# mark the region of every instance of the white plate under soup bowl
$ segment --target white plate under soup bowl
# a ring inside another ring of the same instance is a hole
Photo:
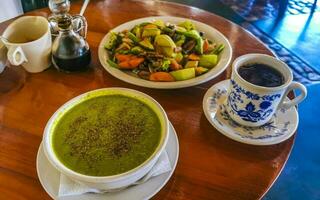
[[[70,178],[76,181],[81,182],[87,186],[104,190],[108,190],[117,189],[129,186],[147,174],[156,162],[166,145],[168,138],[169,129],[167,116],[160,104],[151,97],[141,92],[135,90],[123,88],[106,88],[91,91],[83,94],[72,99],[59,108],[52,116],[49,120],[44,130],[43,143],[44,151],[46,156],[52,165],[59,171]],[[138,99],[148,105],[157,114],[161,124],[161,138],[158,146],[152,155],[140,165],[135,168],[120,174],[109,176],[88,176],[74,171],[65,166],[56,156],[52,147],[52,137],[57,120],[66,112],[85,100],[107,95],[122,95]]]

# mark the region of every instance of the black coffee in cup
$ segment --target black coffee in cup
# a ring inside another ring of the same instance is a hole
[[[256,63],[256,64],[245,65],[239,67],[238,72],[241,77],[247,81],[255,85],[266,87],[276,87],[281,85],[285,83],[284,77],[280,72],[272,67],[268,66],[268,65]]]

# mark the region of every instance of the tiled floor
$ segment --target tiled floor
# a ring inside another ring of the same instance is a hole
[[[279,13],[280,5],[274,0],[262,0],[258,1],[252,0],[191,0],[168,0],[175,2],[187,4],[201,8],[217,14],[231,20],[249,30],[269,46],[277,55],[281,59],[287,63],[293,70],[295,79],[305,84],[317,83],[320,82],[320,59],[316,59],[320,52],[318,46],[320,46],[320,12],[319,5],[312,10],[312,5],[311,0],[289,0],[287,8],[283,12]],[[300,6],[296,6],[298,1]],[[280,2],[287,1],[282,0]]]
[[[308,85],[308,94],[309,96],[299,107],[300,122],[298,130],[298,134],[295,141],[295,144],[290,157],[285,167],[277,181],[265,197],[264,200],[320,200],[320,155],[319,157],[320,149],[320,128],[319,124],[320,120],[317,116],[320,116],[320,107],[316,106],[320,98],[320,84]]]
[[[299,200],[304,199],[309,200],[316,200],[320,199],[320,108],[318,105],[320,97],[320,33],[320,2],[309,0],[289,0],[286,8],[281,4],[288,0],[220,0],[168,0],[175,2],[187,4],[201,8],[222,16],[236,23],[250,31],[264,42],[284,61],[290,66],[295,76],[295,80],[302,82],[307,86],[309,95],[306,100],[299,105],[300,122],[296,141],[290,157],[282,173],[272,188],[264,198],[266,200]]]
[[[320,52],[318,48],[320,44],[320,3],[310,0],[289,0],[287,6],[285,7],[278,2],[280,1],[265,1],[243,0],[238,1],[232,0],[223,1],[226,6],[230,7],[240,16],[246,20],[240,24],[246,28],[249,21],[251,25],[251,27],[258,29],[253,31],[257,37],[265,39],[266,37],[270,38],[264,41],[273,51],[293,69],[296,80],[307,84],[320,81],[320,60],[316,58]],[[279,2],[284,2],[287,0],[284,0]],[[250,26],[248,30],[252,30]]]

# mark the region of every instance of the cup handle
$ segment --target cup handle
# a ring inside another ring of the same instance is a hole
[[[7,49],[5,45],[3,44],[1,40],[0,41],[0,75],[3,72],[6,66],[7,60]]]
[[[12,65],[16,65],[17,66],[22,64],[23,63],[28,61],[21,47],[19,46],[15,47],[10,47],[8,50],[7,56],[9,61]]]
[[[86,18],[80,15],[74,15],[72,19],[73,27],[74,25],[74,30],[75,32],[80,34],[83,38],[86,38],[87,34],[87,23]]]
[[[307,95],[307,90],[305,86],[300,83],[293,81],[288,87],[286,90],[281,103],[279,107],[281,109],[289,109],[289,108],[298,104],[304,100]],[[294,99],[290,100],[285,100],[285,98],[288,94],[291,91],[295,89],[299,89],[301,92],[301,94],[300,95],[295,97]]]

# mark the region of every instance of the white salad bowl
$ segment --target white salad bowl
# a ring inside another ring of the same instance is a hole
[[[123,88],[106,88],[104,89],[99,89],[88,92],[78,96],[72,99],[60,107],[52,116],[47,123],[44,131],[43,144],[44,151],[46,156],[52,165],[59,171],[68,177],[75,181],[80,182],[90,187],[105,190],[117,189],[126,187],[134,183],[148,173],[156,162],[160,155],[164,150],[168,140],[169,124],[167,116],[164,110],[158,102],[151,97],[141,92],[135,90]],[[88,99],[108,95],[113,95],[113,93],[135,98],[140,100],[152,108],[155,113],[157,114],[161,124],[161,138],[158,146],[151,156],[143,163],[135,168],[120,174],[109,176],[90,176],[78,173],[65,166],[56,156],[52,147],[52,137],[54,128],[61,116],[76,105]]]
[[[107,71],[113,76],[119,79],[128,83],[148,88],[167,89],[183,88],[192,86],[200,84],[208,81],[216,77],[222,73],[226,69],[230,63],[232,56],[232,48],[227,38],[220,32],[214,28],[201,22],[185,18],[166,16],[156,16],[152,17],[142,18],[125,23],[118,26],[112,30],[107,34],[105,36],[100,43],[98,50],[98,54],[100,62],[106,71]],[[109,58],[107,51],[104,46],[110,38],[112,32],[120,32],[124,30],[130,30],[136,25],[145,22],[151,22],[155,20],[161,20],[167,23],[178,24],[187,20],[191,21],[195,26],[198,31],[204,32],[205,37],[213,41],[218,44],[223,44],[225,47],[223,51],[219,54],[218,61],[217,65],[204,74],[188,80],[171,82],[155,82],[142,79],[138,77],[134,76],[128,72],[123,71],[110,66],[107,62]]]

